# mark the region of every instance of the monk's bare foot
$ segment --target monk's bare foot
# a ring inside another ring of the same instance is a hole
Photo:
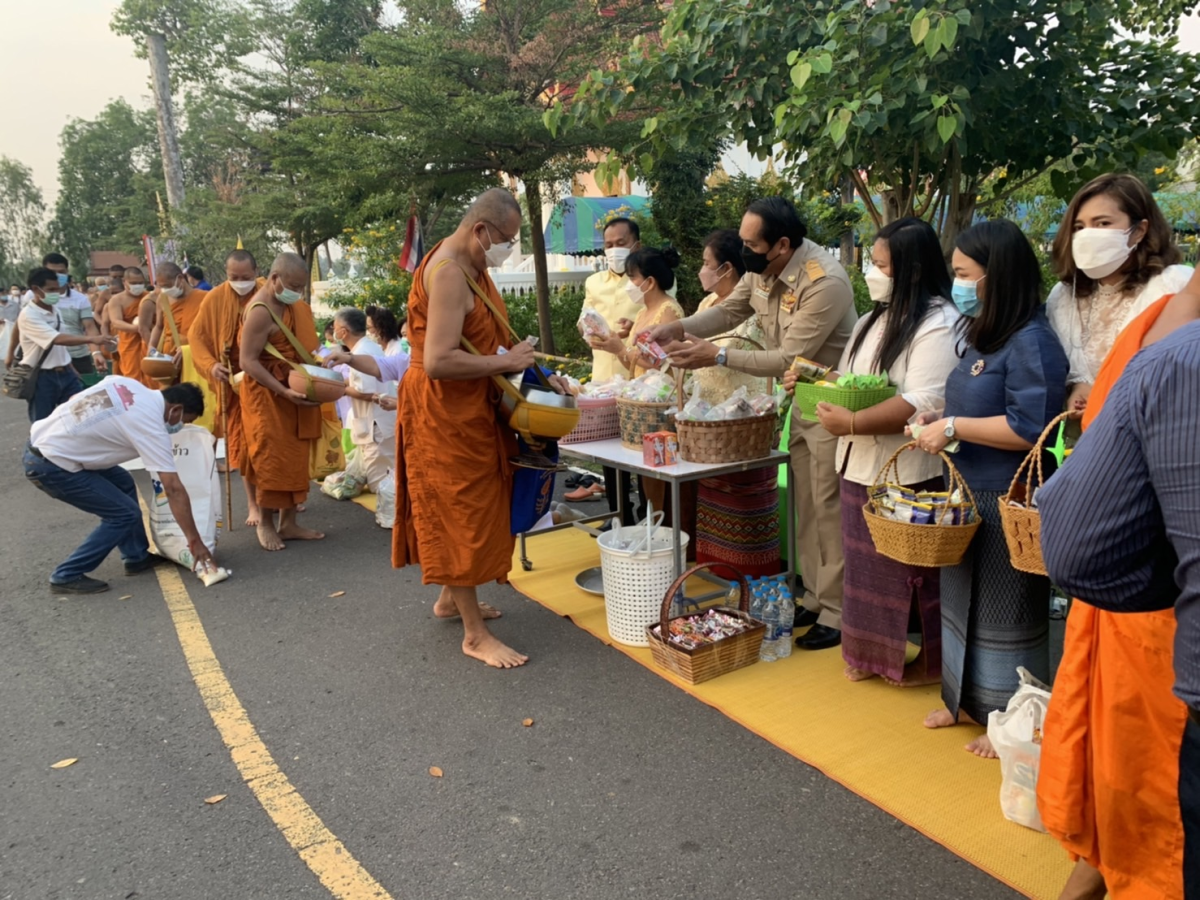
[[[966,750],[984,759],[997,759],[998,755],[987,735],[983,734],[964,746]]]
[[[1057,900],[1104,900],[1107,896],[1107,888],[1103,877],[1100,872],[1083,860],[1079,860]]]
[[[961,712],[957,719],[946,708],[940,708],[929,713],[924,720],[925,727],[932,729],[952,726],[966,720]]]
[[[262,518],[261,508],[255,502],[248,506],[248,515],[245,524],[249,527],[256,527],[260,525]]]
[[[273,522],[268,519],[257,524],[257,534],[260,544],[264,550],[271,551],[277,551],[285,548],[285,544],[279,533],[275,530]]]
[[[436,602],[433,610],[435,617],[448,620],[457,619],[460,615],[453,601],[443,593]],[[493,620],[502,617],[501,611],[480,600],[479,605],[481,617],[485,620]]]
[[[295,508],[297,514],[301,513],[306,512],[306,504],[300,504]]]
[[[324,539],[325,534],[311,529],[302,528],[294,524],[291,524],[286,527],[280,529],[278,533],[283,540],[319,540]]]
[[[528,661],[529,657],[514,650],[506,645],[490,634],[485,634],[477,637],[465,636],[462,647],[465,655],[482,661],[492,667],[507,669],[522,666]]]
[[[861,682],[876,677],[876,673],[871,672],[847,665],[844,670],[844,674],[847,679],[852,682]]]

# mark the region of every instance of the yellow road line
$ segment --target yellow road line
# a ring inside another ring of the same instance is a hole
[[[391,895],[367,872],[299,794],[276,763],[254,727],[221,668],[193,603],[176,567],[158,566],[156,572],[186,660],[204,703],[245,782],[287,840],[330,893],[339,900],[391,900]]]

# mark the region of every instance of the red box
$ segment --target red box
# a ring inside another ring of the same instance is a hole
[[[643,460],[645,465],[653,467],[660,467],[673,465],[678,462],[678,449],[677,434],[667,431],[660,431],[643,435]]]

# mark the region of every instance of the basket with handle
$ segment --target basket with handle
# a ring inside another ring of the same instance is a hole
[[[690,684],[699,684],[758,661],[766,626],[749,615],[750,591],[745,575],[734,567],[721,563],[709,563],[686,570],[668,589],[663,599],[658,622],[645,626],[645,632],[655,663]],[[688,579],[700,571],[717,567],[735,572],[741,597],[736,609],[731,606],[714,607],[720,612],[743,621],[750,626],[743,632],[693,648],[676,645],[667,638],[671,621],[689,616],[669,618],[672,603]]]
[[[880,388],[856,389],[820,386],[804,382],[797,382],[794,387],[794,401],[800,412],[801,418],[807,421],[820,421],[815,411],[818,403],[825,402],[856,412],[869,408],[894,397],[897,389],[894,385],[888,385]]]
[[[877,551],[882,555],[909,565],[925,567],[945,567],[957,565],[965,554],[981,523],[973,493],[946,453],[940,455],[949,473],[947,489],[951,496],[956,492],[966,499],[962,504],[948,504],[939,508],[937,521],[929,524],[915,524],[887,518],[880,514],[872,497],[863,508],[864,517]],[[878,473],[876,484],[886,484],[890,473],[895,471],[895,483],[899,481],[898,457],[917,445],[910,441],[896,450]],[[964,512],[969,509],[975,515],[970,524],[947,524],[944,519],[955,509]]]
[[[659,608],[659,599],[673,580],[675,551],[673,529],[661,525],[663,513],[652,513],[642,522],[632,526],[616,526],[600,535],[597,542],[600,550],[607,627],[612,640],[630,646],[647,646],[645,626],[654,622]],[[680,554],[686,553],[689,535],[680,532]]]
[[[1038,488],[1044,483],[1043,468],[1043,453],[1051,433],[1067,420],[1081,418],[1082,413],[1070,411],[1059,415],[1049,423],[1016,472],[1007,494],[999,499],[999,512],[1012,566],[1019,571],[1037,575],[1046,575],[1047,571],[1042,558],[1040,536],[1040,511],[1030,503]]]
[[[779,416],[773,413],[745,418],[713,421],[678,419],[676,425],[680,458],[693,463],[716,464],[753,460],[768,456],[778,443]],[[734,335],[727,336],[751,344],[761,350],[763,346],[752,339]],[[683,410],[683,391],[681,386],[677,389],[678,411]],[[773,379],[767,378],[767,394],[772,392]]]
[[[675,404],[671,401],[657,402],[636,401],[624,398],[617,398],[616,403],[621,441],[624,447],[641,451],[643,443],[643,434],[663,431],[676,432],[676,423],[672,411]]]
[[[559,441],[560,445],[613,439],[619,436],[621,432],[616,397],[598,398],[578,396],[576,400],[580,413],[579,422],[573,430]]]

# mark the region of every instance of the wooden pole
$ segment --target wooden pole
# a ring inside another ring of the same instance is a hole
[[[232,387],[230,382],[221,382],[220,387],[222,429],[226,446],[226,455],[224,477],[226,525],[227,531],[231,533],[234,528],[232,508],[231,475],[231,461],[228,422],[228,400],[227,391]],[[232,378],[231,366],[229,360],[229,351],[226,347],[222,357],[222,365],[226,368],[229,378]]]

